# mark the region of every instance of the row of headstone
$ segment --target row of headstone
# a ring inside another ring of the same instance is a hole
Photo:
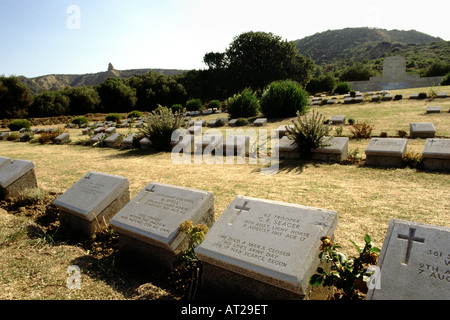
[[[445,98],[449,97],[448,92],[440,92],[436,94],[436,98]],[[412,93],[414,94],[410,94],[410,99],[418,99],[420,98],[420,94],[418,93]]]
[[[190,220],[195,224],[204,223],[209,229],[203,242],[195,248],[195,253],[203,265],[201,280],[202,297],[215,298],[277,299],[302,299],[308,296],[308,281],[319,265],[318,255],[321,238],[326,235],[333,237],[338,221],[338,215],[336,211],[237,195],[215,222],[214,216],[215,200],[212,192],[153,182],[148,184],[132,199],[128,201],[128,180],[123,177],[90,172],[54,201],[61,213],[61,227],[72,229],[89,236],[110,225],[119,236],[120,254],[134,254],[143,265],[149,263],[172,271],[181,254],[189,247],[189,237],[180,230],[180,223]],[[367,299],[450,299],[450,266],[449,228],[396,220],[391,220],[380,255],[378,270],[371,279]]]
[[[442,107],[440,106],[428,106],[426,109],[426,113],[429,114],[437,113],[441,113],[442,109]],[[448,111],[449,113],[450,111],[450,107]]]
[[[36,189],[38,186],[35,171],[35,166],[33,162],[19,159],[11,160],[10,158],[0,157],[0,199],[5,199],[18,197],[27,189]]]
[[[377,166],[389,166],[398,167],[402,166],[402,159],[407,150],[408,140],[399,138],[372,138],[365,150],[367,164]],[[441,139],[427,138],[422,153],[422,155],[424,168],[428,170],[450,171],[450,139]]]

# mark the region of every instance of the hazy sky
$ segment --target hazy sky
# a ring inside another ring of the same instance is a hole
[[[260,0],[81,0],[0,0],[0,75],[23,75],[30,77],[51,74],[73,74],[94,73],[106,70],[110,61],[119,70],[142,68],[189,69],[202,69],[206,67],[202,61],[206,52],[223,52],[237,35],[249,31],[260,31],[271,32],[288,40],[296,40],[322,31],[352,27],[374,27],[386,29],[415,30],[450,41],[450,29],[447,24],[450,5],[448,0],[429,0],[425,2],[403,1],[339,1],[333,0],[311,1],[278,0],[272,1]]]

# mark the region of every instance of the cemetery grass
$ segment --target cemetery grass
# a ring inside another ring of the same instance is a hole
[[[39,186],[46,194],[37,202],[2,201],[0,205],[0,234],[0,299],[110,300],[115,299],[187,299],[189,277],[175,273],[170,274],[157,270],[136,271],[117,260],[118,240],[114,232],[108,230],[92,241],[78,242],[58,232],[58,212],[52,203],[54,199],[68,189],[90,170],[127,177],[130,182],[130,192],[132,198],[151,181],[211,191],[215,198],[215,215],[217,219],[236,195],[240,195],[299,204],[338,211],[339,221],[333,241],[342,244],[342,252],[347,255],[357,255],[350,239],[363,246],[363,238],[366,233],[372,237],[374,245],[381,248],[390,219],[400,219],[449,227],[450,200],[448,194],[450,179],[447,173],[429,172],[413,168],[375,168],[364,165],[364,150],[370,140],[350,140],[349,150],[359,150],[359,160],[351,164],[314,163],[295,160],[281,162],[278,174],[267,176],[261,175],[262,164],[173,164],[170,153],[141,150],[124,150],[76,145],[77,140],[86,138],[79,129],[70,130],[72,143],[60,145],[1,141],[0,156],[33,161]],[[353,105],[340,104],[313,108],[327,117],[343,114],[356,120],[365,120],[374,125],[374,136],[386,131],[389,136],[396,136],[399,129],[409,133],[409,123],[434,121],[438,136],[450,138],[450,113],[425,115],[426,105],[442,105],[445,112],[450,107],[450,99],[412,101],[405,98],[399,101]],[[66,286],[69,265],[78,265],[81,269],[81,290],[69,290]],[[413,152],[421,152],[425,139],[410,139],[408,145]],[[282,124],[289,124],[291,119],[280,119],[268,123],[268,129],[275,129]],[[350,126],[343,127],[343,135],[350,136]],[[206,119],[225,116],[209,115]],[[218,128],[225,133],[226,128]]]

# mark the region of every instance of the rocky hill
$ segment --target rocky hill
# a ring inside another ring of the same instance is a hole
[[[54,91],[62,89],[68,86],[73,87],[92,86],[99,85],[109,78],[129,78],[135,75],[142,75],[151,71],[166,75],[177,75],[185,72],[185,70],[167,69],[140,69],[120,70],[116,70],[110,62],[107,71],[90,74],[58,74],[46,75],[32,78],[20,77],[23,82],[26,83],[33,93],[39,93],[45,91]]]

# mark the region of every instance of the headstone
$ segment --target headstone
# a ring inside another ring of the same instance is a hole
[[[389,166],[400,167],[402,164],[402,159],[406,151],[408,141],[407,139],[393,138],[372,138],[369,143],[365,150],[366,158],[366,163],[370,165],[379,166]]]
[[[223,149],[224,155],[228,156],[231,155],[235,155],[242,156],[250,152],[250,137],[245,135],[232,135],[227,137],[225,141],[223,143]]]
[[[106,129],[105,132],[105,133],[110,134],[116,133],[116,127],[110,127]]]
[[[99,127],[98,127],[94,129],[94,134],[98,134],[103,132],[107,129],[105,127],[101,126]]]
[[[419,98],[419,94],[417,93],[412,93],[414,94],[410,94],[410,99],[418,99]]]
[[[255,120],[253,124],[255,125],[253,126],[263,126],[267,125],[267,118],[259,118]]]
[[[110,147],[117,147],[120,143],[120,141],[121,135],[117,133],[113,133],[104,140],[107,146]]]
[[[279,158],[292,159],[292,158],[297,159],[301,157],[300,153],[297,149],[298,147],[294,140],[289,139],[287,136],[283,136],[278,142],[275,147],[278,151]]]
[[[7,140],[7,139],[9,136],[9,132],[4,132],[0,134],[0,140]]]
[[[389,225],[378,260],[378,275],[373,276],[375,280],[367,295],[367,300],[450,300],[450,228],[392,219]]]
[[[209,296],[255,299],[300,299],[306,296],[310,276],[316,271],[319,264],[318,257],[321,238],[326,235],[333,236],[338,220],[337,212],[333,211],[280,202],[247,197],[237,196],[222,214],[207,234],[205,239],[195,250],[197,256],[203,263],[202,286],[207,291]]]
[[[208,153],[214,152],[213,151],[222,144],[223,140],[223,135],[219,134],[204,134],[200,140],[196,141],[195,142],[195,146],[196,150],[195,152],[199,153],[203,152]]]
[[[437,94],[437,98],[446,98],[448,97],[448,93],[446,92],[440,92]]]
[[[82,135],[88,135],[91,130],[91,128],[86,128],[82,129]]]
[[[11,163],[11,159],[9,158],[0,156],[0,168]]]
[[[276,130],[277,135],[280,139],[286,135],[287,133],[287,128],[291,128],[291,129],[295,126],[293,125],[280,125]]]
[[[125,120],[121,121],[121,122],[118,126],[121,128],[127,127],[129,123],[128,120]]]
[[[377,102],[380,101],[381,98],[380,95],[372,95],[371,97],[371,101],[373,102]]]
[[[216,125],[217,119],[214,119],[210,121],[209,120],[208,125],[210,127],[216,127]]]
[[[346,116],[344,115],[335,115],[337,116],[332,116],[330,119],[331,124],[335,125],[336,124],[345,124]]]
[[[424,148],[422,152],[423,164],[425,169],[430,170],[446,171],[450,171],[450,139],[427,139],[425,143]]]
[[[172,151],[175,152],[176,149],[179,152],[185,153],[184,152],[190,153],[194,152],[195,144],[195,140],[194,136],[190,134],[189,130],[188,130],[182,128],[175,130],[172,134],[171,139],[171,143]]]
[[[69,133],[63,133],[61,134],[55,138],[55,143],[58,144],[62,144],[69,141],[70,139]]]
[[[441,106],[428,106],[426,109],[426,113],[428,114],[433,113],[440,113],[441,111]]]
[[[312,155],[312,160],[330,161],[340,163],[348,158],[348,151],[349,137],[326,137],[324,140],[325,146],[317,149],[313,150]]]
[[[436,129],[433,123],[410,123],[410,137],[413,138],[434,138],[436,133]]]
[[[3,163],[0,167],[0,199],[14,198],[18,196],[26,189],[34,189],[38,187],[34,168],[35,168],[34,162],[23,160],[17,160],[9,161],[3,158],[2,163]]]
[[[71,231],[75,234],[79,234],[87,237],[91,237],[96,233],[108,227],[110,219],[129,202],[130,198],[129,186],[130,184],[127,178],[103,173],[93,172],[91,171],[83,177],[64,193],[54,201],[55,206],[59,209],[61,227]]]
[[[90,142],[91,144],[92,145],[99,142],[103,139],[106,138],[106,134],[104,133],[99,133],[90,138]]]
[[[201,135],[202,133],[202,125],[198,123],[195,123],[194,125],[188,128],[188,130],[189,134],[194,135]]]
[[[137,254],[140,259],[151,261],[172,269],[182,253],[188,249],[189,239],[185,234],[179,231],[179,224],[190,219],[194,224],[201,223],[211,227],[214,222],[214,195],[210,192],[158,183],[150,183],[111,219],[111,225],[119,237],[121,250]]]
[[[228,123],[229,126],[234,127],[236,126],[236,121],[237,123],[238,119],[231,119]]]
[[[134,133],[129,135],[123,139],[122,144],[124,148],[133,148],[134,146],[134,137],[137,135]]]
[[[145,137],[139,141],[139,142],[141,149],[148,149],[150,148],[152,144],[150,140],[146,137]]]

